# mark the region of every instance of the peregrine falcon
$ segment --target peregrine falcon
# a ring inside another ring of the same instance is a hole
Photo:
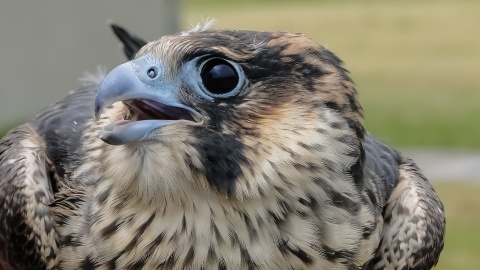
[[[10,131],[0,142],[0,269],[346,269],[430,269],[436,264],[444,243],[445,219],[443,206],[431,185],[414,162],[365,131],[362,122],[362,111],[354,84],[339,58],[304,35],[285,32],[260,32],[240,30],[216,30],[199,28],[147,43],[119,28],[130,61],[115,68],[101,80],[81,88],[37,114],[33,120]]]

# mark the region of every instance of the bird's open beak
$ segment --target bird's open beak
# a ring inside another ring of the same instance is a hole
[[[158,60],[152,60],[152,57],[145,56],[138,59],[122,64],[111,71],[104,79],[99,87],[95,101],[95,115],[98,120],[103,109],[121,100],[128,109],[128,113],[125,115],[123,120],[116,121],[103,128],[98,136],[107,143],[115,145],[119,145],[146,140],[151,138],[151,133],[159,128],[179,122],[201,123],[202,115],[193,109],[180,103],[176,95],[176,88],[174,83],[169,82],[162,76],[164,76],[162,67]]]

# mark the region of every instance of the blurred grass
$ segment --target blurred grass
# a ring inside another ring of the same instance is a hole
[[[455,182],[433,182],[434,186],[444,205],[447,219],[447,230],[445,243],[445,247],[440,257],[439,263],[435,269],[440,270],[460,269],[471,270],[480,269],[480,259],[478,255],[480,252],[480,236],[479,232],[480,224],[480,217],[478,208],[480,205],[480,185],[477,183]]]
[[[434,1],[430,0],[384,1],[371,0],[367,1],[315,1],[311,0],[295,1],[252,0],[236,1],[204,0],[184,0],[184,23],[186,27],[211,17],[218,19],[217,28],[229,28],[276,31],[283,30],[303,33],[330,49],[343,59],[357,85],[365,112],[367,129],[390,144],[403,147],[431,147],[480,148],[480,126],[477,121],[480,114],[480,36],[477,31],[480,24],[480,1]]]

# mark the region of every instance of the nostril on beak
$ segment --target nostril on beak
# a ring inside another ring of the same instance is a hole
[[[158,75],[158,68],[154,67],[150,67],[147,71],[147,74],[149,78],[153,79],[157,77]]]

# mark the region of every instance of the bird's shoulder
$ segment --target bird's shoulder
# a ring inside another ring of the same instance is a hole
[[[445,228],[445,215],[443,206],[430,183],[413,161],[369,134],[366,134],[364,143],[365,153],[365,159],[364,176],[366,180],[365,190],[369,197],[382,209],[383,225],[380,244],[372,260],[366,265],[364,269],[384,269],[388,265],[398,268],[419,269],[430,269],[437,263],[439,255],[443,247]]]
[[[365,135],[363,146],[365,151],[365,162],[363,172],[366,182],[367,188],[374,189],[377,198],[377,202],[381,207],[385,204],[393,189],[397,183],[399,178],[399,164],[402,157],[400,153],[392,147],[384,143],[368,132]]]
[[[56,192],[68,185],[67,174],[73,171],[75,166],[81,163],[82,155],[82,137],[90,121],[93,117],[93,102],[96,91],[96,85],[89,85],[72,92],[63,99],[51,105],[37,114],[31,122],[24,124],[13,129],[0,140],[0,266],[7,267],[34,269],[48,267],[54,264],[58,249],[53,217],[50,205],[54,199]],[[57,200],[57,204],[67,206],[70,200]]]
[[[49,106],[36,115],[32,122],[32,125],[45,142],[45,146],[46,156],[51,160],[56,177],[61,180],[69,177],[70,175],[80,163],[84,154],[82,148],[84,135],[94,117],[94,111],[93,106],[97,88],[96,84],[92,83],[71,92],[64,98],[57,102]]]
[[[47,204],[53,197],[53,191],[49,176],[49,170],[51,163],[45,155],[45,142],[29,122],[12,130],[0,141],[0,265],[17,269],[39,269],[54,264],[57,248],[54,227]]]

